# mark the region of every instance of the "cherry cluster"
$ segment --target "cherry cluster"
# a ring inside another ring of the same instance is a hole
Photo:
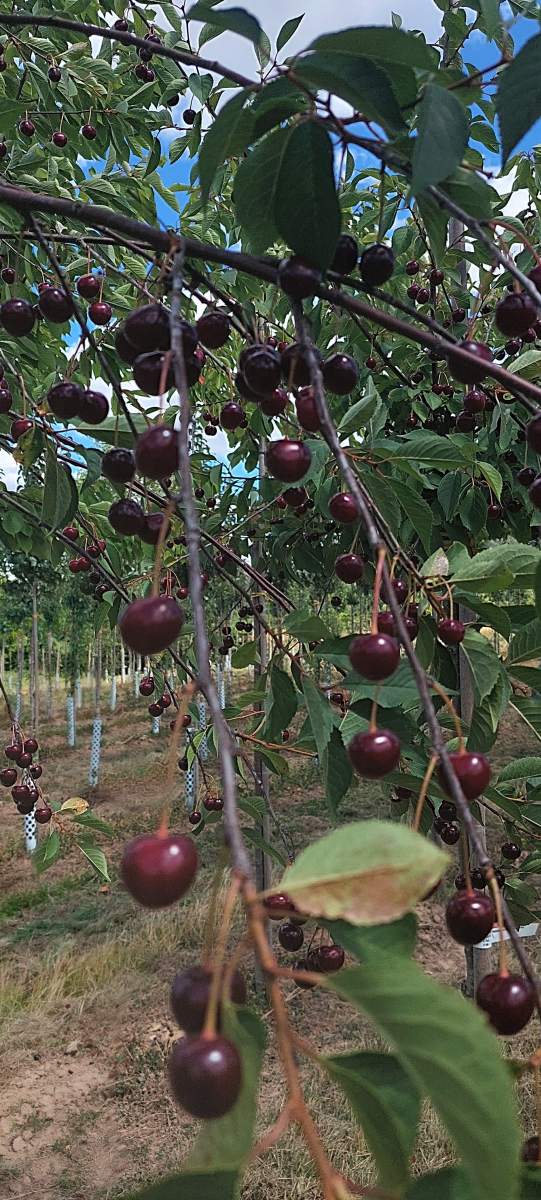
[[[0,770],[0,782],[3,787],[10,788],[12,797],[19,813],[24,816],[34,813],[38,823],[48,823],[52,816],[52,809],[44,801],[41,787],[37,781],[42,777],[42,765],[33,761],[33,756],[38,752],[39,746],[37,739],[33,735],[25,739],[18,724],[13,724],[11,741],[4,749],[5,756],[11,765]],[[22,772],[19,780],[17,768]]]
[[[102,575],[93,567],[93,563],[106,551],[106,540],[101,538],[95,538],[95,540],[89,540],[79,554],[68,561],[68,569],[73,574],[84,573],[87,586],[89,591],[97,600],[101,600],[105,592],[109,590],[109,586],[103,579]],[[62,531],[64,538],[73,543],[78,541],[80,532],[75,525],[67,525]]]
[[[303,928],[309,918],[300,913],[290,896],[285,893],[275,893],[266,897],[264,901],[265,912],[271,921],[281,922],[278,932],[279,943],[287,952],[296,953],[303,947],[305,939]],[[335,943],[321,943],[314,946],[313,939],[305,956],[294,963],[297,970],[326,974],[337,972],[344,964],[345,958],[344,949]],[[301,982],[299,986],[310,987],[314,984]]]

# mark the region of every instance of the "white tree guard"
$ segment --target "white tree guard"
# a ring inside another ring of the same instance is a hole
[[[199,731],[206,731],[207,718],[206,703],[204,698],[198,701],[198,709]],[[205,735],[201,741],[199,747],[199,754],[202,761],[206,761],[208,757],[208,747],[207,738]]]
[[[196,776],[195,759],[193,764],[185,773],[185,801],[186,811],[191,812],[194,808],[195,804],[196,786]]]
[[[102,723],[101,718],[97,717],[93,721],[89,774],[88,779],[91,787],[96,787],[98,782],[101,753],[101,745]]]
[[[141,681],[141,672],[137,670],[134,670],[133,678],[134,692],[134,697],[137,697],[139,694],[139,685]]]
[[[228,651],[225,661],[224,682],[225,686],[224,703],[223,708],[227,702],[228,703],[231,695],[232,683],[232,672],[231,651]]]
[[[27,853],[31,854],[35,852],[37,848],[37,824],[34,811],[31,813],[24,816],[24,825],[25,845]]]
[[[160,734],[160,716],[152,716],[152,733],[155,737]]]
[[[116,677],[114,674],[111,679],[110,700],[110,711],[113,712],[115,711],[117,702],[117,682]]]
[[[224,669],[220,663],[218,663],[216,669],[216,686],[220,707],[222,711],[225,707],[225,676]]]
[[[16,722],[19,722],[21,714],[21,692],[17,689],[16,697],[14,714]]]
[[[75,707],[74,696],[68,696],[66,701],[67,719],[67,743],[69,747],[74,747],[76,743],[76,730]]]
[[[82,688],[81,681],[78,677],[75,682],[75,707],[79,709],[82,705]]]

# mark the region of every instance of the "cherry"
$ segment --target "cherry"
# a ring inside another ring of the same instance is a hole
[[[49,409],[62,420],[69,420],[79,414],[84,394],[84,390],[80,384],[70,381],[63,381],[50,388],[46,398]]]
[[[465,626],[461,621],[453,618],[441,618],[437,624],[437,633],[440,640],[444,644],[450,646],[455,646],[459,644],[463,641],[465,634]]]
[[[405,271],[408,276],[413,276],[417,274],[420,268],[420,265],[418,261],[414,259],[407,262],[405,266]]]
[[[453,895],[447,903],[446,912],[446,919],[447,927],[453,939],[462,945],[474,945],[482,941],[492,929],[495,915],[492,900],[486,895],[469,890],[462,890]]]
[[[364,563],[361,557],[354,553],[348,553],[340,555],[336,558],[334,566],[335,573],[343,582],[350,583],[358,582],[362,578],[364,570]]]
[[[538,1164],[540,1160],[539,1137],[536,1135],[525,1140],[522,1147],[521,1158],[523,1162],[532,1162]]]
[[[471,413],[478,413],[484,411],[486,404],[486,398],[483,392],[481,392],[475,389],[472,389],[464,395],[463,403],[464,411]]]
[[[424,304],[428,302],[430,298],[430,293],[428,289],[424,287],[419,287],[416,299],[419,304]],[[408,288],[408,293],[410,290]]]
[[[163,711],[163,707],[160,701],[152,703],[148,706],[148,710],[149,714],[153,717],[158,717],[162,715]]]
[[[35,737],[31,737],[24,740],[23,748],[26,753],[32,754],[36,753],[39,747],[39,743]]]
[[[170,108],[175,107],[179,103],[180,99],[179,94],[173,94],[167,98],[167,103]]]
[[[537,313],[535,304],[525,292],[517,292],[513,291],[504,296],[496,305],[494,321],[498,330],[506,336],[520,336],[532,326],[536,319]]]
[[[144,696],[148,696],[152,694],[155,689],[155,685],[154,680],[152,676],[147,676],[140,680],[139,689],[140,694]]]
[[[520,470],[517,475],[517,482],[523,486],[529,486],[534,481],[536,474],[534,468],[526,466]]]
[[[10,430],[11,435],[14,440],[17,441],[21,438],[33,428],[33,422],[27,418],[22,417],[14,420],[11,425]]]
[[[145,515],[140,504],[133,500],[126,498],[114,502],[109,508],[108,519],[114,530],[124,536],[136,536],[140,534],[144,525]]]
[[[41,824],[47,824],[51,819],[53,814],[52,809],[46,804],[41,807],[37,808],[35,813],[36,821]]]
[[[166,596],[153,596],[134,600],[124,609],[119,624],[121,634],[124,641],[132,650],[144,654],[154,654],[166,649],[178,638],[183,622],[183,613],[173,598]]]
[[[329,511],[334,520],[342,524],[347,524],[358,520],[359,516],[359,511],[356,499],[351,493],[336,493],[329,501]]]
[[[0,273],[2,279],[6,284],[10,285],[14,283],[16,276],[15,270],[9,266],[5,266]]]
[[[307,497],[306,490],[302,487],[290,487],[284,491],[283,495],[286,505],[291,508],[300,508],[305,504]]]
[[[93,125],[89,123],[85,123],[81,128],[81,134],[85,139],[90,140],[94,140],[97,135],[97,130]]]
[[[9,413],[11,408],[12,398],[11,393],[3,388],[0,392],[0,413],[5,414]]]
[[[450,761],[466,799],[471,800],[475,799],[482,794],[489,784],[491,776],[491,769],[487,759],[482,753],[464,751],[453,751],[449,755]],[[449,790],[445,774],[441,769],[439,774],[441,785],[445,791]]]
[[[198,1033],[203,1029],[207,1010],[213,970],[202,965],[193,965],[177,973],[172,983],[170,1003],[173,1014],[180,1027],[188,1034]],[[239,970],[235,970],[231,979],[230,998],[235,1004],[241,1005],[246,1002],[246,985],[244,977]],[[218,1028],[220,1023],[220,1015],[218,1015]]]
[[[225,430],[233,431],[243,424],[244,412],[240,405],[232,401],[225,403],[221,410],[219,417],[220,424]]]
[[[82,560],[78,558],[75,558],[68,561],[68,568],[71,573],[76,573],[80,572]]]
[[[541,453],[541,414],[532,419],[526,426],[526,438],[529,445],[536,453]],[[0,306],[0,318],[3,318],[2,313],[5,305]]]
[[[346,354],[335,353],[324,362],[322,370],[325,386],[333,393],[339,395],[347,395],[354,389],[358,381],[359,372],[357,364],[353,358]]]
[[[139,355],[138,349],[133,346],[126,336],[124,329],[124,323],[117,328],[115,335],[115,346],[117,353],[123,362],[132,365]]]
[[[443,842],[448,845],[454,845],[458,842],[460,835],[460,830],[459,826],[451,822],[447,823],[445,822],[438,828],[439,836]]]
[[[203,345],[210,349],[216,349],[222,347],[229,338],[231,327],[229,317],[224,313],[214,310],[204,314],[197,320],[196,325],[197,334],[199,339]]]
[[[466,411],[463,411],[458,414],[456,418],[455,425],[456,429],[460,432],[467,433],[473,432],[475,428],[475,418],[473,414]]]
[[[58,66],[52,65],[48,70],[48,77],[51,83],[56,83],[60,82],[62,75],[61,69]]]
[[[91,389],[88,389],[84,392],[79,413],[80,420],[87,424],[97,425],[103,422],[107,418],[109,411],[109,404],[106,396],[101,393]]]
[[[36,132],[36,128],[32,120],[27,118],[21,120],[18,127],[20,132],[24,137],[31,138],[34,134]]]
[[[380,681],[387,678],[394,673],[399,662],[400,656],[400,649],[397,641],[387,635],[379,633],[371,634],[366,633],[354,638],[350,645],[348,653],[350,661],[353,667],[359,674],[372,681]]]
[[[520,337],[516,337],[508,340],[505,344],[504,348],[507,355],[514,355],[518,353],[522,345],[522,341]]]
[[[459,343],[459,348],[467,351],[476,358],[477,362],[460,361],[451,349],[447,354],[449,370],[454,379],[467,384],[475,384],[481,382],[486,374],[486,364],[492,362],[493,356],[489,347],[483,343],[466,340]]]
[[[189,108],[184,110],[183,116],[183,120],[185,124],[190,126],[194,124],[197,115],[195,110]]]
[[[407,289],[407,293],[408,297],[414,301],[418,299],[420,291],[420,287],[418,283],[412,283]]]
[[[152,303],[134,310],[126,319],[123,327],[124,335],[133,346],[137,348],[137,354],[162,350],[168,350],[170,346],[170,325],[168,312],[164,306],[158,303]],[[193,353],[197,343],[197,336],[194,329],[190,326],[193,335],[188,345],[184,345],[185,353]]]
[[[197,850],[192,840],[185,835],[173,834],[143,834],[132,839],[124,848],[120,870],[122,879],[127,889],[136,900],[146,907],[157,908],[168,906],[181,898],[193,882],[198,866]]]
[[[267,917],[271,920],[276,921],[282,921],[285,916],[289,916],[295,911],[295,907],[294,903],[288,895],[284,893],[275,893],[264,898],[263,903]]]
[[[158,352],[153,352],[137,356],[133,364],[134,380],[142,391],[150,395],[161,395],[164,391],[173,387],[175,382],[175,376],[172,362],[168,361],[164,353]]]
[[[32,779],[35,780],[40,778],[43,772],[43,767],[39,764],[32,764],[29,769],[29,773]]]
[[[12,787],[11,792],[13,799],[17,804],[28,801],[32,796],[32,792],[28,785],[24,784],[20,784]]]
[[[282,732],[282,742],[286,743],[290,740],[291,734],[289,729],[284,729]]]
[[[309,447],[304,443],[294,439],[282,438],[268,443],[265,458],[268,471],[273,476],[283,482],[291,483],[299,481],[307,472],[311,463],[311,453]]]
[[[33,812],[35,804],[35,795],[30,795],[25,799],[17,802],[17,808],[19,812],[23,815],[27,815]]]
[[[515,861],[521,856],[521,847],[517,843],[511,842],[507,842],[502,845],[501,850],[502,856],[510,861]]]
[[[440,805],[438,813],[438,817],[445,823],[454,821],[456,817],[457,813],[455,804],[451,801],[443,800]]]
[[[234,1044],[220,1035],[211,1036],[202,1035],[183,1038],[175,1043],[169,1061],[169,1074],[172,1091],[179,1105],[196,1118],[215,1119],[230,1111],[237,1099],[242,1085],[242,1066],[239,1054]]]
[[[461,307],[457,307],[452,310],[451,319],[452,324],[457,324],[461,323],[465,320],[466,314],[466,310]]]
[[[300,926],[291,921],[286,921],[280,927],[278,931],[278,939],[282,947],[289,952],[295,952],[299,950],[303,944],[304,940],[304,934]]]
[[[358,258],[358,244],[355,238],[348,234],[341,234],[338,240],[330,269],[337,274],[344,275],[350,274],[355,269]]]
[[[162,479],[176,472],[179,464],[178,433],[168,425],[159,424],[149,428],[138,437],[135,448],[135,461],[138,472],[152,479]]]
[[[356,734],[347,747],[349,757],[354,767],[360,775],[366,778],[379,778],[394,770],[398,764],[400,756],[400,741],[392,731],[384,729],[376,729]]]
[[[499,503],[493,502],[487,506],[487,520],[499,520],[503,515],[503,507]]]
[[[189,814],[188,819],[189,823],[195,826],[199,824],[201,820],[201,815],[196,809]]]
[[[337,945],[320,945],[315,953],[316,969],[325,974],[337,971],[343,966],[345,959],[345,954],[343,948]]]
[[[105,453],[102,459],[101,470],[103,475],[112,482],[118,484],[124,484],[131,481],[135,473],[135,460],[131,450],[120,448],[113,448]]]
[[[394,269],[394,256],[391,248],[379,243],[375,243],[364,250],[360,259],[359,268],[362,280],[367,286],[378,286],[388,281],[392,276]]]
[[[378,613],[377,618],[377,622],[378,632],[390,635],[391,636],[396,636],[396,628],[393,616],[390,611],[387,611]]]
[[[535,1006],[535,992],[528,980],[518,975],[499,972],[486,975],[478,985],[476,996],[477,1005],[488,1015],[490,1023],[498,1033],[507,1036],[512,1035],[522,1030],[531,1017]]]
[[[312,387],[305,387],[300,390],[295,401],[297,419],[302,428],[309,432],[319,432],[321,427],[314,393]]]
[[[293,342],[281,351],[281,367],[283,379],[290,385],[306,386],[311,383],[310,361],[306,348],[297,342]],[[319,363],[321,360],[321,355],[316,350],[316,357]]]
[[[392,589],[398,601],[402,604],[406,599],[408,595],[408,586],[406,582],[399,578],[393,578],[391,582]]]
[[[51,140],[54,145],[59,148],[64,148],[67,144],[68,139],[65,133],[61,129],[53,132]]]
[[[24,299],[13,298],[3,302],[0,306],[0,320],[6,332],[16,337],[21,337],[30,333],[35,323],[35,318],[32,305]]]
[[[281,369],[281,359],[277,351],[267,346],[254,345],[242,352],[239,366],[248,386],[257,397],[267,395],[277,387],[280,381]]]
[[[87,274],[78,278],[77,285],[77,290],[80,296],[89,301],[99,294],[101,283],[99,277],[93,274]]]
[[[160,512],[153,512],[145,515],[143,526],[139,535],[144,542],[150,545],[157,545],[161,535],[162,527],[167,518]]]
[[[106,325],[112,316],[112,308],[109,303],[102,301],[96,301],[91,303],[88,310],[88,314],[92,322],[97,325],[102,326]]]
[[[370,370],[375,370],[377,366],[378,359],[373,355],[369,355],[365,361],[365,366]]]
[[[282,414],[285,410],[288,404],[288,394],[286,390],[278,386],[266,397],[261,398],[260,403],[261,409],[266,416],[277,416]]]
[[[278,270],[278,281],[280,286],[285,293],[296,300],[301,300],[313,295],[321,282],[321,274],[319,270],[300,257],[295,255],[283,260],[280,264]]]
[[[15,768],[7,767],[0,771],[0,784],[5,787],[11,787],[15,784],[17,777],[17,772]]]

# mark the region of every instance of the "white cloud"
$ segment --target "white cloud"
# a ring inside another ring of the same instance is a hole
[[[19,464],[14,459],[12,454],[0,448],[0,478],[9,491],[17,491],[17,480],[19,468]]]

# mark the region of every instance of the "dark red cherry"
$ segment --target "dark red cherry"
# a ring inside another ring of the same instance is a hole
[[[77,290],[80,296],[87,300],[91,300],[99,294],[101,283],[100,279],[97,275],[91,274],[87,274],[78,278],[77,285]]]
[[[503,507],[499,503],[493,502],[487,506],[487,518],[489,521],[494,520],[499,520],[503,515]]]
[[[38,740],[34,737],[30,737],[25,739],[23,743],[23,748],[25,752],[31,755],[37,752],[39,745]]]
[[[264,396],[272,392],[279,385],[281,373],[281,360],[278,352],[267,346],[253,346],[243,353],[241,369],[248,386],[256,396]]]
[[[82,422],[91,425],[97,425],[103,422],[107,418],[109,411],[109,402],[104,394],[88,388],[84,393],[80,407],[79,416]]]
[[[277,387],[268,396],[262,397],[259,401],[260,407],[264,414],[271,417],[281,415],[285,410],[288,404],[288,393],[283,387]]]
[[[61,81],[62,75],[61,69],[57,66],[53,65],[48,70],[48,77],[51,82],[56,84]]]
[[[475,418],[474,414],[465,411],[458,413],[455,422],[455,426],[458,432],[469,433],[474,432],[475,426]]]
[[[337,557],[335,561],[334,568],[336,574],[343,582],[350,583],[358,582],[362,578],[364,570],[364,563],[361,557],[354,553],[347,553]]]
[[[138,502],[125,497],[113,503],[109,508],[108,519],[114,530],[124,536],[138,536],[143,528],[145,515],[141,506]]]
[[[418,273],[420,266],[419,262],[415,259],[407,262],[405,266],[405,271],[408,276],[414,276]]]
[[[536,474],[534,468],[526,466],[519,471],[517,475],[517,482],[523,486],[529,486],[534,481]]]
[[[514,842],[507,842],[502,845],[501,850],[503,857],[510,861],[515,861],[521,856],[521,846]]]
[[[521,1158],[523,1162],[530,1162],[538,1164],[541,1160],[540,1149],[540,1141],[538,1136],[534,1135],[524,1141],[521,1153]]]
[[[345,954],[343,948],[337,945],[320,945],[315,952],[317,966],[317,970],[324,974],[337,972],[343,966],[345,959]]]
[[[5,787],[12,787],[16,783],[17,777],[17,769],[8,767],[0,771],[0,783]]]
[[[453,646],[457,645],[463,641],[465,634],[465,626],[461,621],[451,618],[441,618],[437,624],[437,633],[440,641],[449,646]]]
[[[97,130],[93,125],[89,123],[85,123],[81,128],[81,133],[84,138],[88,140],[94,140],[97,135]]]
[[[157,717],[161,716],[164,710],[161,702],[157,701],[152,703],[148,706],[148,710],[149,714],[153,717]]]
[[[138,354],[163,350],[168,350],[170,346],[170,324],[169,313],[163,305],[156,303],[144,305],[130,313],[125,320],[123,327],[125,337],[136,349]],[[186,352],[193,353],[197,342],[197,336],[194,330],[189,345],[184,347]]]
[[[356,734],[347,747],[349,757],[354,767],[361,776],[367,778],[381,778],[397,768],[400,756],[400,741],[392,731],[384,729],[377,729]]]
[[[274,477],[283,482],[292,483],[299,481],[307,472],[311,463],[311,453],[309,448],[305,443],[292,439],[284,438],[268,442],[265,458],[268,471]]]
[[[342,275],[350,274],[355,269],[358,258],[358,244],[355,238],[348,234],[341,234],[338,240],[331,266],[331,270],[336,273]]]
[[[278,270],[278,281],[280,286],[285,293],[296,300],[301,300],[313,295],[321,282],[321,272],[299,256],[291,256],[280,263]]]
[[[32,761],[32,754],[26,750],[22,749],[19,754],[16,761],[19,767],[23,769],[27,769],[31,765]]]
[[[17,441],[21,438],[33,428],[33,424],[31,420],[27,418],[22,417],[14,420],[11,425],[10,430],[11,435],[14,440]]]
[[[62,381],[50,388],[46,398],[49,409],[62,420],[69,420],[78,415],[83,400],[84,390],[80,384],[72,381]]]
[[[140,694],[146,697],[150,695],[154,692],[155,688],[155,684],[153,676],[145,676],[140,682],[139,686],[139,690]]]
[[[524,292],[518,292],[514,291],[505,295],[496,305],[494,320],[499,331],[508,337],[520,336],[526,332],[535,322],[537,315],[536,307],[532,299]]]
[[[9,266],[5,266],[0,273],[2,279],[6,284],[10,285],[14,283],[16,276],[15,270]]]
[[[112,482],[118,484],[124,484],[130,482],[134,476],[135,472],[135,460],[132,451],[124,448],[113,448],[104,454],[102,460],[101,469],[104,476]]]
[[[19,784],[12,787],[11,792],[13,799],[17,804],[26,802],[32,798],[32,792],[30,788],[27,784]]]
[[[407,289],[407,294],[409,298],[413,300],[417,300],[420,292],[420,287],[418,283],[412,283]]]
[[[278,939],[282,948],[289,952],[295,952],[299,950],[303,944],[304,940],[304,934],[300,925],[290,921],[285,921],[280,927],[278,931]]]
[[[162,533],[162,528],[166,519],[165,515],[160,512],[152,512],[145,515],[144,523],[139,535],[144,542],[150,545],[157,545]],[[167,528],[169,523],[167,521]]]
[[[359,511],[356,499],[351,493],[336,493],[329,501],[329,511],[334,520],[343,524],[347,524],[358,520],[359,516]]]
[[[281,365],[282,377],[289,387],[293,385],[300,387],[310,385],[311,381],[310,365],[307,350],[300,344],[296,342],[288,345],[281,352]],[[315,356],[321,361],[319,353]]]
[[[242,1065],[238,1051],[232,1042],[220,1035],[208,1036],[201,1035],[183,1038],[175,1043],[168,1064],[170,1082],[173,1093],[178,1104],[193,1116],[206,1120],[219,1118],[231,1110],[239,1095],[242,1083]]]
[[[377,622],[378,632],[386,634],[390,636],[396,636],[396,628],[393,616],[390,611],[379,612],[377,616]]]
[[[457,813],[456,805],[451,801],[443,800],[440,805],[438,812],[438,817],[445,823],[453,822],[456,819]]]
[[[88,310],[88,314],[92,322],[97,325],[102,326],[106,325],[112,316],[112,308],[109,303],[102,301],[96,301],[91,303]]]
[[[419,304],[423,304],[428,303],[430,297],[430,293],[428,288],[423,287],[419,287],[416,299]],[[410,289],[407,290],[410,291]]]
[[[58,148],[64,148],[67,144],[68,139],[66,134],[62,130],[58,130],[53,132],[51,139],[52,143]]]
[[[472,890],[463,890],[456,893],[449,899],[446,909],[446,919],[447,927],[453,939],[462,945],[473,945],[482,941],[490,932],[494,923],[495,916],[493,903],[489,896]]]
[[[225,313],[217,311],[211,311],[204,314],[197,320],[196,325],[197,336],[204,346],[210,349],[216,349],[222,347],[229,338],[231,327],[229,317]]]
[[[219,415],[220,424],[225,430],[233,431],[242,425],[244,417],[244,411],[240,405],[232,401],[228,401],[222,408]]]
[[[487,1015],[491,1024],[497,1032],[505,1036],[513,1035],[523,1029],[531,1017],[535,1007],[535,991],[527,979],[519,975],[503,973],[493,973],[485,976],[478,985],[476,999],[478,1005]]]
[[[454,751],[449,754],[450,761],[466,799],[471,800],[475,799],[482,794],[489,784],[491,776],[491,768],[487,759],[482,753],[463,751]],[[441,785],[447,793],[449,789],[443,770],[440,768],[440,779]]]
[[[177,471],[179,462],[178,437],[178,432],[168,425],[161,424],[150,427],[138,437],[135,447],[135,461],[137,469],[141,474],[153,479],[163,479]]]
[[[188,820],[191,825],[198,825],[201,821],[201,814],[197,810],[193,810],[188,816]]]
[[[131,840],[124,848],[120,869],[122,879],[127,889],[136,900],[146,907],[155,908],[168,906],[181,898],[189,888],[197,872],[198,856],[194,842],[185,835],[171,834],[143,834]]]
[[[175,375],[172,361],[163,352],[152,352],[138,355],[133,362],[133,373],[136,384],[142,391],[149,395],[159,395],[175,386]]]
[[[120,619],[119,626],[123,640],[130,649],[143,654],[154,654],[166,649],[178,638],[183,622],[183,613],[173,598],[166,596],[153,596],[134,600],[125,608]]]
[[[115,348],[118,355],[122,361],[130,365],[134,363],[136,359],[139,355],[139,351],[131,344],[127,338],[124,331],[124,323],[117,328],[115,335]]]
[[[483,392],[475,389],[470,389],[464,396],[463,403],[464,411],[474,414],[484,411],[486,404],[486,398]]]
[[[448,845],[455,845],[458,841],[460,837],[460,827],[452,822],[445,822],[438,828],[439,836],[443,842]]]
[[[10,392],[6,389],[0,389],[0,413],[4,414],[8,414],[10,412],[12,401],[12,397]]]
[[[493,356],[489,347],[484,343],[467,340],[459,343],[459,349],[468,351],[477,361],[464,361],[458,358],[452,350],[448,351],[448,366],[452,377],[460,382],[468,384],[475,384],[481,382],[486,374],[486,365],[492,362]]]
[[[25,336],[31,332],[35,322],[35,318],[32,305],[25,299],[12,298],[3,302],[0,306],[0,320],[6,332],[16,337]]]
[[[394,673],[400,659],[400,651],[398,643],[395,639],[384,634],[378,633],[371,634],[367,633],[354,638],[349,647],[348,656],[353,667],[359,674],[372,681],[380,681],[387,678]]]
[[[314,393],[312,387],[305,387],[300,390],[296,398],[295,405],[297,418],[302,428],[309,432],[319,432],[321,427]]]
[[[53,814],[52,809],[46,804],[36,809],[35,815],[36,817],[36,821],[40,824],[44,824],[48,823],[51,819]]]
[[[291,487],[284,490],[283,497],[287,506],[291,508],[300,508],[306,503],[307,497],[306,490],[302,487]]]
[[[25,118],[20,121],[18,128],[22,136],[30,138],[35,134],[36,128],[32,120],[28,118]]]
[[[324,361],[322,369],[324,384],[333,393],[339,395],[346,395],[352,392],[358,382],[359,372],[357,364],[351,356],[343,353],[336,353]]]
[[[194,124],[197,115],[196,111],[190,108],[184,110],[183,116],[183,120],[186,125],[190,126]]]
[[[364,250],[361,255],[359,268],[362,280],[368,286],[379,286],[390,279],[394,270],[394,256],[391,248],[379,243],[375,243]]]
[[[291,898],[285,893],[275,893],[264,898],[263,903],[267,917],[271,920],[276,921],[281,921],[295,911],[295,905]]]
[[[188,1034],[199,1033],[203,1028],[205,1022],[213,970],[202,965],[192,965],[177,973],[172,984],[170,1001],[173,1014],[180,1027]],[[235,1004],[242,1005],[246,1002],[246,985],[244,977],[239,970],[235,970],[231,979],[230,998]],[[220,1014],[218,1014],[218,1028],[220,1021]]]

